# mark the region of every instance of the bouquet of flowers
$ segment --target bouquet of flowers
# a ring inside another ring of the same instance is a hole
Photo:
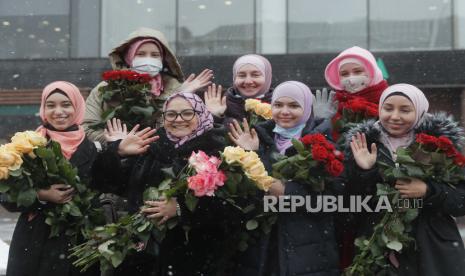
[[[340,134],[345,132],[352,127],[357,124],[365,120],[370,119],[376,119],[378,116],[378,104],[374,103],[368,101],[362,97],[355,97],[353,96],[349,97],[338,93],[336,96],[336,100],[338,101],[338,110],[337,114],[333,117],[333,139],[339,143],[343,143],[344,142],[339,142]]]
[[[418,178],[425,181],[429,180],[450,185],[455,185],[460,181],[464,179],[463,170],[465,166],[465,157],[454,146],[450,139],[444,136],[435,137],[424,133],[416,134],[416,141],[406,148],[400,148],[396,151],[397,156],[395,166],[379,162],[385,183],[377,183],[377,196],[388,196],[390,202],[394,212],[385,212],[381,220],[374,228],[373,234],[369,237],[363,237],[356,239],[355,244],[359,251],[355,257],[353,264],[346,270],[346,275],[372,275],[374,271],[387,266],[386,255],[392,250],[399,252],[404,248],[410,245],[414,240],[410,235],[412,228],[411,222],[418,216],[417,204],[402,204],[405,206],[398,206],[399,198],[399,192],[391,185],[398,179]]]
[[[53,184],[61,183],[69,185],[77,191],[72,200],[65,204],[46,204],[43,211],[47,217],[45,221],[51,228],[50,237],[58,236],[61,232],[76,238],[78,233],[85,234],[85,229],[92,227],[92,222],[99,223],[103,217],[98,209],[93,208],[91,202],[95,195],[80,180],[77,174],[77,170],[62,154],[60,144],[54,141],[48,141],[37,132],[29,131],[16,133],[11,139],[11,143],[0,146],[0,192],[5,195],[7,202],[15,204],[19,207],[29,207],[37,202],[37,190],[42,189],[47,189]]]
[[[340,176],[344,169],[343,162],[344,157],[341,152],[336,150],[334,145],[329,142],[323,134],[308,134],[298,140],[294,139],[292,141],[293,145],[298,153],[289,157],[285,157],[273,165],[273,175],[277,178],[292,179],[310,185],[314,191],[324,191],[325,185],[329,178]]]
[[[238,243],[238,250],[246,250],[250,236],[258,236],[257,231],[269,232],[276,218],[263,214],[263,206],[252,201],[246,204],[248,197],[252,197],[260,190],[267,190],[274,179],[268,176],[263,165],[255,152],[247,152],[238,147],[227,147],[221,154],[221,159],[214,156],[209,156],[201,151],[192,153],[188,161],[188,165],[178,175],[174,174],[172,168],[162,169],[167,177],[158,187],[150,187],[144,194],[145,199],[156,200],[160,198],[183,197],[187,208],[192,212],[195,212],[199,199],[206,196],[210,197],[215,196],[223,199],[249,217],[244,223],[245,231],[240,235],[241,239]],[[138,213],[131,216],[124,217],[114,224],[110,224],[103,227],[98,227],[92,231],[88,241],[72,249],[73,255],[78,258],[73,264],[83,271],[99,261],[102,271],[112,267],[117,267],[127,255],[145,247],[150,237],[154,238],[157,242],[161,242],[168,231],[176,226],[178,222],[176,217],[169,219],[166,224],[159,225],[146,218],[143,214]]]
[[[146,74],[142,74],[129,70],[116,70],[112,71],[107,71],[102,74],[102,78],[108,84],[103,86],[99,87],[99,92],[104,102],[108,107],[101,115],[101,122],[90,126],[95,129],[103,129],[107,121],[115,117],[120,119],[124,123],[131,129],[137,124],[144,126],[153,126],[153,115],[156,111],[155,107],[155,103],[151,93],[150,75]]]
[[[245,109],[248,113],[249,116],[248,121],[251,126],[255,125],[259,122],[272,119],[272,115],[271,106],[269,103],[261,102],[260,100],[254,99],[247,99],[245,102]]]

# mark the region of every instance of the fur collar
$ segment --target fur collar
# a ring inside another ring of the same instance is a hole
[[[444,112],[439,112],[437,113],[427,114],[425,119],[419,127],[415,129],[415,133],[425,133],[434,136],[439,136],[443,135],[450,139],[457,148],[460,149],[465,145],[465,133],[463,128],[459,126],[458,122],[454,120],[452,116],[448,115]],[[381,131],[375,124],[376,120],[367,120],[350,129],[345,135],[345,153],[347,157],[352,157],[352,153],[350,149],[350,142],[353,136],[358,132],[365,133],[367,140],[367,144],[378,143]]]

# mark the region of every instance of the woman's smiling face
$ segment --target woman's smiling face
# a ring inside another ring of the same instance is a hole
[[[389,134],[395,137],[401,136],[407,133],[413,126],[415,122],[416,118],[416,112],[415,108],[413,104],[407,97],[400,95],[395,95],[387,98],[382,105],[382,107],[379,115],[380,121],[383,127],[387,130]]]
[[[68,128],[72,125],[75,115],[75,109],[71,101],[68,97],[63,94],[59,92],[54,92],[46,99],[44,111],[46,122],[58,130],[64,130]]]
[[[193,109],[190,103],[185,99],[181,97],[175,97],[167,104],[166,109],[164,113],[164,127],[166,131],[175,137],[180,138],[187,136],[194,132],[197,128],[199,124],[198,116]]]

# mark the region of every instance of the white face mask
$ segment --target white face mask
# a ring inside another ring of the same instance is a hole
[[[147,57],[135,57],[133,61],[132,62],[132,70],[133,70],[139,73],[144,73],[148,74],[153,77],[157,75],[163,69],[163,65],[161,59],[157,58]]]
[[[347,91],[351,93],[355,93],[367,87],[369,83],[369,79],[367,76],[363,75],[359,75],[357,76],[342,77],[341,80],[341,84],[344,88]]]

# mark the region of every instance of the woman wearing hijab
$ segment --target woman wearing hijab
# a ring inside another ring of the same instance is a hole
[[[376,183],[383,182],[376,162],[383,162],[389,164],[394,164],[396,160],[396,149],[407,147],[414,142],[416,133],[425,133],[429,135],[438,136],[444,135],[452,141],[456,147],[461,148],[464,141],[463,129],[449,117],[442,113],[436,114],[428,114],[429,103],[421,90],[409,84],[396,84],[386,89],[382,94],[379,104],[379,121],[368,121],[358,125],[348,132],[346,138],[347,164],[350,190],[373,195],[376,191]],[[389,255],[390,269],[397,275],[462,275],[465,268],[465,253],[463,243],[453,217],[465,215],[465,183],[461,182],[453,188],[447,183],[441,183],[436,179],[421,180],[414,178],[396,180],[395,187],[403,198],[423,198],[423,206],[418,216],[413,222],[412,236],[415,240],[415,246],[409,247],[396,256],[392,251]],[[359,215],[357,225],[361,226],[357,230],[358,236],[372,234],[374,225],[379,221],[379,215],[375,213]]]
[[[164,34],[157,30],[146,28],[140,28],[130,34],[128,38],[121,44],[114,49],[109,55],[110,60],[113,70],[133,70],[139,73],[146,73],[152,76],[151,85],[151,90],[157,110],[161,110],[164,102],[168,97],[178,91],[186,91],[193,92],[209,85],[210,80],[213,76],[213,72],[207,69],[200,73],[197,77],[192,73],[184,82],[184,77],[181,67]],[[93,89],[86,101],[86,112],[83,126],[90,139],[102,143],[106,143],[103,130],[91,129],[92,125],[101,121],[102,113],[108,109],[107,103],[104,102],[99,92],[99,87],[107,84],[105,82],[101,82]],[[161,126],[161,113],[159,112],[154,114],[154,120],[157,124],[156,127]],[[111,103],[117,105],[120,103]]]
[[[224,97],[221,93],[221,85],[217,88],[214,86],[205,93],[204,98],[208,109],[215,117],[215,121],[222,122],[227,126],[231,123],[233,119],[240,120],[246,117],[245,104],[245,99],[258,99],[264,102],[270,103],[273,90],[271,87],[272,75],[272,70],[270,62],[264,57],[256,54],[249,54],[240,57],[236,60],[233,66],[233,86],[226,91]]]
[[[150,218],[155,219],[161,224],[173,217],[178,216],[178,225],[174,228],[169,230],[159,248],[159,258],[152,261],[157,261],[159,275],[217,275],[218,271],[222,268],[220,264],[223,260],[223,256],[229,253],[223,248],[228,237],[225,232],[232,212],[228,208],[225,202],[215,197],[200,197],[194,214],[188,209],[183,196],[166,200],[143,202],[142,195],[144,190],[153,185],[157,185],[165,179],[164,169],[172,168],[174,174],[178,174],[186,165],[192,152],[202,150],[208,155],[218,156],[225,146],[225,131],[223,127],[214,126],[213,117],[206,107],[201,98],[192,93],[178,93],[167,99],[163,108],[164,126],[157,131],[159,138],[156,142],[151,144],[146,154],[136,157],[127,138],[110,146],[114,150],[112,158],[129,158],[125,163],[110,163],[104,159],[102,163],[115,180],[114,185],[124,188],[121,192],[127,196],[131,212],[137,212],[145,205],[142,211]],[[191,227],[187,236],[185,232],[184,226]],[[128,187],[123,186],[127,181]]]
[[[240,261],[235,275],[303,275],[307,276],[320,275],[339,275],[337,249],[332,214],[308,213],[303,209],[293,213],[278,213],[278,219],[269,236],[263,238],[259,246],[250,248]],[[242,130],[236,120],[231,126],[230,136],[233,142],[247,150],[256,150],[268,171],[271,172],[271,166],[276,161],[273,157],[278,153],[290,156],[297,154],[291,143],[292,138],[298,139],[306,134],[321,133],[327,136],[330,134],[330,124],[329,120],[318,121],[313,118],[312,111],[313,97],[309,88],[302,83],[295,81],[287,81],[277,86],[273,93],[271,104],[273,119],[257,125],[255,130],[249,130],[247,122],[243,120],[244,130]],[[269,194],[276,197],[289,195],[308,196],[314,196],[318,194],[307,185],[292,181],[283,182],[277,179],[269,189]],[[325,193],[331,193],[334,187],[329,187]]]
[[[75,191],[63,183],[56,183],[49,188],[37,192],[37,200],[31,207],[23,209],[7,208],[12,211],[20,211],[21,213],[14,231],[10,248],[7,270],[8,276],[27,275],[49,276],[54,275],[80,275],[78,271],[71,265],[71,261],[67,258],[69,249],[71,245],[68,237],[63,233],[56,237],[50,238],[50,226],[46,224],[44,211],[56,204],[65,204],[71,200]],[[63,155],[78,169],[78,174],[83,183],[89,183],[91,167],[97,154],[97,150],[94,144],[87,139],[83,127],[81,126],[84,116],[85,102],[78,88],[69,82],[57,81],[46,86],[43,91],[40,109],[40,117],[43,124],[37,129],[43,136],[60,144]],[[84,275],[99,275],[97,271],[90,270]]]

